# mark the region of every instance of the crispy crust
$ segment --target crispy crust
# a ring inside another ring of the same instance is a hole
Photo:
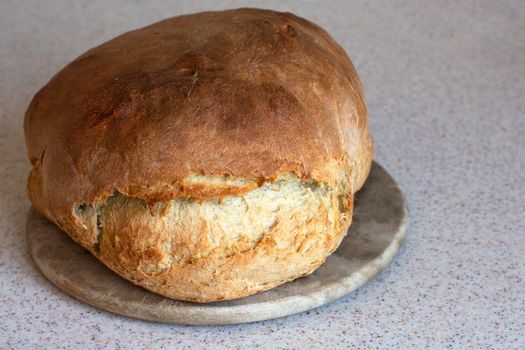
[[[28,181],[28,194],[35,207],[108,265],[123,276],[164,295],[195,301],[206,301],[238,297],[252,293],[257,290],[241,291],[241,286],[230,285],[217,295],[200,298],[198,291],[174,294],[159,287],[151,288],[153,277],[138,277],[131,267],[112,263],[111,251],[101,252],[78,214],[79,205],[95,208],[116,192],[143,201],[151,211],[177,198],[195,198],[200,201],[243,195],[277,179],[281,175],[291,173],[303,181],[314,181],[332,188],[336,196],[350,198],[362,185],[368,174],[372,156],[372,141],[368,135],[367,116],[362,87],[351,61],[339,45],[320,27],[292,14],[253,9],[239,9],[230,11],[201,13],[167,19],[144,28],[126,33],[85,53],[64,68],[36,94],[26,113],[24,127],[28,154],[33,165]],[[338,244],[349,224],[347,219],[320,253],[319,265]],[[260,248],[259,258],[238,260],[236,269],[256,265],[280,252]],[[283,281],[311,272],[286,273],[283,261]],[[194,176],[215,177],[221,181],[190,181]],[[211,260],[199,268],[214,265]]]

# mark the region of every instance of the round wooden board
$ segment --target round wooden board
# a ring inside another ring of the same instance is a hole
[[[365,185],[356,195],[353,221],[348,234],[339,247],[315,273],[267,291],[237,300],[203,304],[183,302],[162,297],[130,283],[111,271],[54,225],[33,209],[29,212],[26,231],[30,252],[36,265],[49,280],[65,292],[76,298],[101,309],[131,317],[160,322],[199,325],[209,325],[243,323],[276,318],[305,311],[330,302],[347,294],[369,281],[387,266],[397,253],[404,239],[408,220],[407,207],[401,191],[390,175],[375,162]]]

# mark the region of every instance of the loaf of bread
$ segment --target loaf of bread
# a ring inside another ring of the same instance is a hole
[[[366,109],[362,87],[351,61],[342,48],[322,28],[293,14],[254,9],[240,9],[220,12],[208,12],[176,17],[124,34],[84,53],[56,74],[34,97],[25,115],[25,137],[32,168],[28,181],[28,194],[35,208],[116,273],[140,286],[167,297],[196,302],[208,302],[238,298],[269,289],[315,271],[339,245],[351,223],[354,195],[368,176],[372,157],[372,142],[368,134]]]

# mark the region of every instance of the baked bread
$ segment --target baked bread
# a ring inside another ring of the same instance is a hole
[[[292,14],[256,9],[242,9],[219,12],[208,12],[176,17],[124,34],[84,53],[54,76],[34,97],[25,115],[25,136],[32,167],[28,181],[28,193],[34,207],[115,272],[136,284],[167,297],[196,302],[208,302],[243,297],[312,273],[339,245],[351,222],[354,193],[363,185],[371,166],[372,144],[367,128],[367,116],[362,87],[351,61],[340,46],[320,27]]]

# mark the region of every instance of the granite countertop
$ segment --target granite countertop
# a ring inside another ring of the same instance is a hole
[[[525,77],[525,6],[521,1],[360,2],[335,1],[265,2],[223,1],[208,4],[203,1],[174,2],[88,1],[1,1],[0,12],[0,348],[84,348],[198,348],[229,349],[257,347],[319,349],[342,347],[373,348],[487,348],[516,349],[525,347]],[[30,204],[25,195],[25,182],[29,168],[22,132],[23,116],[32,96],[65,64],[89,48],[123,32],[174,15],[198,10],[254,6],[290,11],[310,19],[326,28],[351,56],[365,86],[372,134],[376,141],[376,160],[387,168],[403,188],[408,200],[411,220],[405,244],[392,264],[377,278],[355,292],[324,307],[294,316],[251,324],[214,327],[193,327],[150,323],[114,315],[83,304],[58,290],[39,273],[28,256],[24,228]]]

